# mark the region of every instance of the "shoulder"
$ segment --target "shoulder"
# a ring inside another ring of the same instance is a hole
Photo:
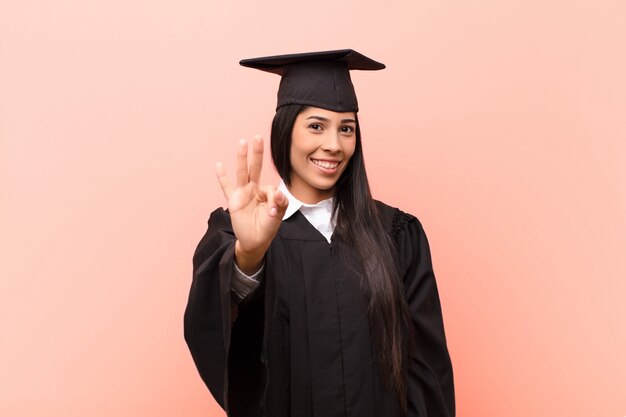
[[[401,235],[410,229],[415,228],[419,229],[421,225],[417,217],[398,208],[386,204],[378,200],[374,200],[377,208],[379,217],[383,225],[390,233],[396,241],[400,239]]]
[[[208,221],[208,228],[199,242],[194,253],[193,260],[194,269],[207,260],[212,258],[216,253],[224,253],[221,251],[232,244],[235,238],[229,213],[220,206],[210,214]]]
[[[208,222],[209,228],[224,228],[224,227],[228,228],[232,227],[231,222],[230,215],[228,210],[221,207],[218,207],[210,214]]]

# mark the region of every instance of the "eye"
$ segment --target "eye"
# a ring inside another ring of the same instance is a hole
[[[351,126],[349,126],[345,125],[347,126],[343,126],[340,128],[340,132],[346,134],[350,134],[354,132],[354,128]]]
[[[322,126],[320,124],[316,123],[313,123],[309,125],[309,128],[314,129],[312,130],[320,131],[322,130]]]

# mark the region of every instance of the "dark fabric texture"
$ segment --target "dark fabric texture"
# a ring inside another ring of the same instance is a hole
[[[266,255],[263,284],[243,302],[236,304],[230,292],[233,269],[235,240],[228,212],[220,208],[211,213],[207,231],[197,247],[193,260],[193,279],[184,318],[185,338],[201,377],[216,400],[232,417],[391,417],[403,415],[394,392],[381,381],[371,342],[366,309],[367,301],[359,285],[359,273],[347,265],[354,253],[340,241],[332,239],[330,245],[299,211],[283,222]],[[416,336],[415,348],[409,354],[406,370],[408,381],[408,417],[455,417],[455,400],[452,365],[447,348],[440,302],[426,235],[418,218],[377,201],[379,214],[396,244],[398,266],[404,285]]]

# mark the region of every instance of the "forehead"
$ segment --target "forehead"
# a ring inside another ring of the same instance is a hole
[[[339,121],[347,119],[355,119],[355,112],[337,112],[321,108],[315,107],[306,107],[297,117],[301,119],[305,119],[310,117],[315,116],[335,121]]]

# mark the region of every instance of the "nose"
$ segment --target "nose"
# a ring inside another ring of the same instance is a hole
[[[338,132],[328,132],[328,134],[324,135],[324,140],[321,146],[322,150],[334,153],[341,151],[340,140]]]

